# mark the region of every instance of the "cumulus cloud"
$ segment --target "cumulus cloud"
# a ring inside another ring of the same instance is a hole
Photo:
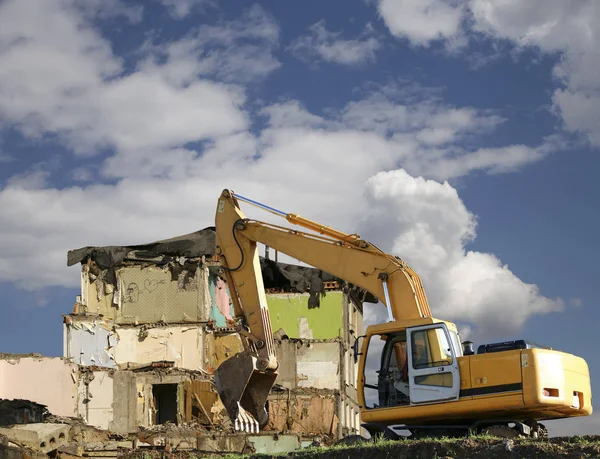
[[[509,333],[513,327],[520,329],[528,318],[533,315],[563,310],[564,302],[560,299],[551,299],[543,297],[536,286],[524,282],[517,277],[495,255],[468,250],[467,246],[476,236],[476,219],[466,208],[455,189],[446,182],[440,183],[435,181],[412,177],[403,170],[380,172],[366,181],[367,212],[361,233],[378,242],[379,247],[401,257],[419,273],[423,279],[433,313],[437,317],[465,321],[479,325],[477,332],[484,336],[499,336],[503,333]]]
[[[294,55],[300,59],[309,62],[313,62],[324,61],[347,65],[356,65],[374,61],[376,57],[376,52],[381,46],[380,41],[374,36],[374,32],[371,26],[367,25],[361,37],[354,39],[345,39],[341,38],[341,32],[332,32],[326,29],[325,21],[321,20],[309,27],[308,33],[295,39],[290,45],[289,48]]]
[[[378,6],[379,12],[392,34],[398,37],[406,39],[413,45],[429,46],[432,41],[446,39],[454,39],[460,32],[460,26],[464,9],[464,3],[456,0],[380,0]]]

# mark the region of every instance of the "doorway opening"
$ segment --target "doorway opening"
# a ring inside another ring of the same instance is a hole
[[[154,424],[163,424],[167,422],[171,422],[177,425],[177,384],[155,384],[152,388],[153,398],[155,411]]]

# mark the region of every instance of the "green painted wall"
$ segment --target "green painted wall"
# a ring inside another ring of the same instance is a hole
[[[273,332],[282,328],[290,338],[300,338],[300,329],[302,318],[312,332],[312,339],[330,339],[342,336],[343,304],[343,293],[338,291],[327,292],[326,296],[320,298],[320,308],[308,309],[308,294],[267,294],[267,300]]]

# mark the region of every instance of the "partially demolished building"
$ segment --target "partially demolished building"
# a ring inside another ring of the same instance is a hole
[[[68,252],[68,265],[81,264],[81,289],[71,313],[64,315],[63,358],[6,356],[0,360],[0,373],[4,382],[0,385],[0,399],[24,399],[47,406],[54,416],[79,417],[88,425],[128,438],[132,436],[151,445],[163,445],[173,440],[166,432],[178,431],[178,448],[238,451],[250,450],[271,451],[296,449],[317,441],[326,442],[360,431],[356,386],[357,369],[350,350],[355,338],[362,330],[362,304],[366,297],[342,281],[318,270],[261,259],[261,263],[280,368],[278,378],[268,400],[269,424],[261,435],[232,434],[231,424],[216,392],[212,375],[219,364],[242,349],[238,335],[226,325],[232,311],[228,287],[219,275],[220,267],[215,255],[215,228],[207,228],[188,235],[145,245],[132,246],[88,247]],[[31,371],[46,371],[48,385],[40,389],[29,376]]]

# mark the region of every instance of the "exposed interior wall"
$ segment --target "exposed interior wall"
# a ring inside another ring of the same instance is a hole
[[[340,291],[329,291],[320,301],[320,307],[309,308],[309,293],[292,293],[268,294],[267,301],[273,330],[283,329],[288,337],[292,338],[315,339],[330,339],[342,336],[343,322],[343,310],[344,294]]]
[[[78,386],[79,397],[78,410],[80,416],[84,419],[87,424],[104,429],[109,429],[114,419],[114,412],[113,407],[115,393],[114,395],[113,371],[82,371]]]
[[[89,320],[74,320],[71,316],[67,316],[67,320],[64,323],[64,330],[65,342],[64,357],[72,359],[76,363],[83,366],[90,365],[111,368],[116,367],[117,363],[114,357],[114,346],[118,344],[118,339],[116,334],[112,332],[110,323],[100,319],[95,321]]]
[[[187,410],[186,399],[194,396],[189,391],[190,387],[197,389],[200,397],[200,383],[195,379],[200,376],[196,373],[189,373],[176,370],[160,370],[143,372],[121,371],[117,373],[131,373],[135,379],[135,384],[137,395],[136,426],[148,427],[169,421],[179,425],[186,422]],[[210,389],[210,383],[202,381],[207,383]]]
[[[185,324],[158,326],[142,326],[138,327],[122,326],[113,330],[110,322],[99,318],[93,321],[88,318],[83,319],[76,316],[67,316],[64,326],[66,339],[65,352],[65,357],[72,358],[74,362],[83,365],[91,365],[112,368],[129,363],[146,364],[156,361],[164,360],[174,362],[175,367],[193,370],[203,369],[205,365],[204,327],[199,324]]]
[[[59,416],[77,416],[77,394],[78,366],[61,358],[43,357],[27,357],[7,358],[0,359],[0,399],[26,399],[47,406],[50,413]]]
[[[184,404],[185,416],[185,422],[191,422],[195,421],[204,424],[212,424],[219,421],[216,418],[216,412],[221,410],[216,405],[220,405],[220,400],[213,383],[210,381],[201,381],[194,380],[184,382],[184,394],[185,400]]]
[[[339,341],[327,342],[301,342],[297,350],[297,387],[324,389],[342,389],[340,377],[341,371],[340,360],[341,344]]]
[[[355,402],[358,400],[357,386],[358,374],[358,362],[354,361],[353,345],[358,336],[363,335],[363,316],[362,309],[359,309],[355,303],[351,301],[347,295],[344,295],[344,299],[343,312],[344,310],[343,320],[345,325],[343,329],[343,340],[345,344],[345,349],[342,357],[343,361],[343,372],[344,370],[343,380],[346,385],[345,395]]]
[[[151,328],[119,328],[117,332],[120,339],[114,349],[115,362],[120,363],[132,362],[143,364],[164,360],[174,362],[174,367],[192,370],[199,370],[205,367],[204,341],[205,331],[200,325],[181,325],[159,326]]]
[[[91,273],[87,265],[83,265],[81,303],[86,313],[101,315],[119,324],[164,323],[206,322],[209,318],[210,296],[208,289],[208,268],[200,267],[191,272],[184,271],[174,278],[170,269],[152,265],[146,266],[123,266],[115,270],[116,281],[112,283],[107,277],[107,271],[100,272],[97,276]]]
[[[326,435],[337,436],[339,425],[338,406],[340,402],[339,395],[333,391],[305,393],[299,391],[287,392],[271,393],[268,398],[269,410],[268,428],[273,431],[280,432],[289,430],[307,435]]]

